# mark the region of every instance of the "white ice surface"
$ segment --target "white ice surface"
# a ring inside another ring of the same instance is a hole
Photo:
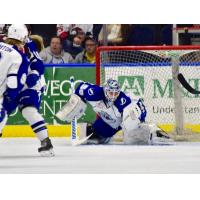
[[[56,156],[48,158],[40,157],[37,151],[39,144],[38,140],[34,138],[0,138],[0,174],[9,173],[69,173],[77,174],[84,173],[108,173],[110,174],[115,173],[119,174],[126,173],[200,173],[200,143],[178,143],[173,146],[128,146],[120,145],[78,146],[76,147],[70,146],[66,138],[53,138],[52,141]]]

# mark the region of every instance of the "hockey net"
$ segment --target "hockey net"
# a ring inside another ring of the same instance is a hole
[[[118,80],[122,90],[133,98],[143,98],[147,109],[147,121],[153,123],[157,124],[163,129],[168,132],[172,132],[177,134],[192,133],[200,133],[200,96],[198,95],[191,94],[182,87],[177,79],[177,75],[180,71],[192,87],[200,91],[199,83],[200,79],[200,46],[131,46],[121,47],[100,47],[97,49],[96,62],[96,82],[100,85],[104,84],[107,79],[112,78]]]

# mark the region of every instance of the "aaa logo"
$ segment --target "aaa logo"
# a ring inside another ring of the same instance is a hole
[[[143,96],[144,94],[144,76],[119,76],[118,79],[118,81],[123,92],[124,91],[126,93],[132,94],[136,96]]]

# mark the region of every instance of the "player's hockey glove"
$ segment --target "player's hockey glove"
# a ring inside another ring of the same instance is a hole
[[[39,80],[39,76],[36,74],[30,74],[27,76],[26,83],[29,88],[31,88],[36,85],[37,81]]]
[[[16,98],[18,94],[18,91],[15,89],[14,89],[6,88],[8,89],[4,92],[3,97],[4,95],[3,102],[3,106],[5,110],[6,110],[8,115],[12,113],[12,111],[14,111],[16,107]]]

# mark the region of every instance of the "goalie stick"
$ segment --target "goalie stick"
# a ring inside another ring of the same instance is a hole
[[[74,116],[74,118],[71,123],[71,143],[73,146],[76,145],[77,139],[78,141],[77,128],[77,120]],[[71,75],[70,80],[71,88],[73,94],[75,92],[74,79],[73,75],[72,77]]]
[[[200,94],[200,91],[196,90],[190,86],[188,82],[186,80],[182,73],[179,73],[177,78],[178,78],[179,81],[185,89],[189,91],[190,93],[195,94]]]
[[[78,138],[77,129],[77,120],[75,116],[71,123],[71,145],[74,146],[80,145],[84,143],[91,137],[93,133],[86,137],[82,139],[80,139]],[[70,81],[72,93],[76,92],[75,91],[74,77],[72,75],[70,78]]]

